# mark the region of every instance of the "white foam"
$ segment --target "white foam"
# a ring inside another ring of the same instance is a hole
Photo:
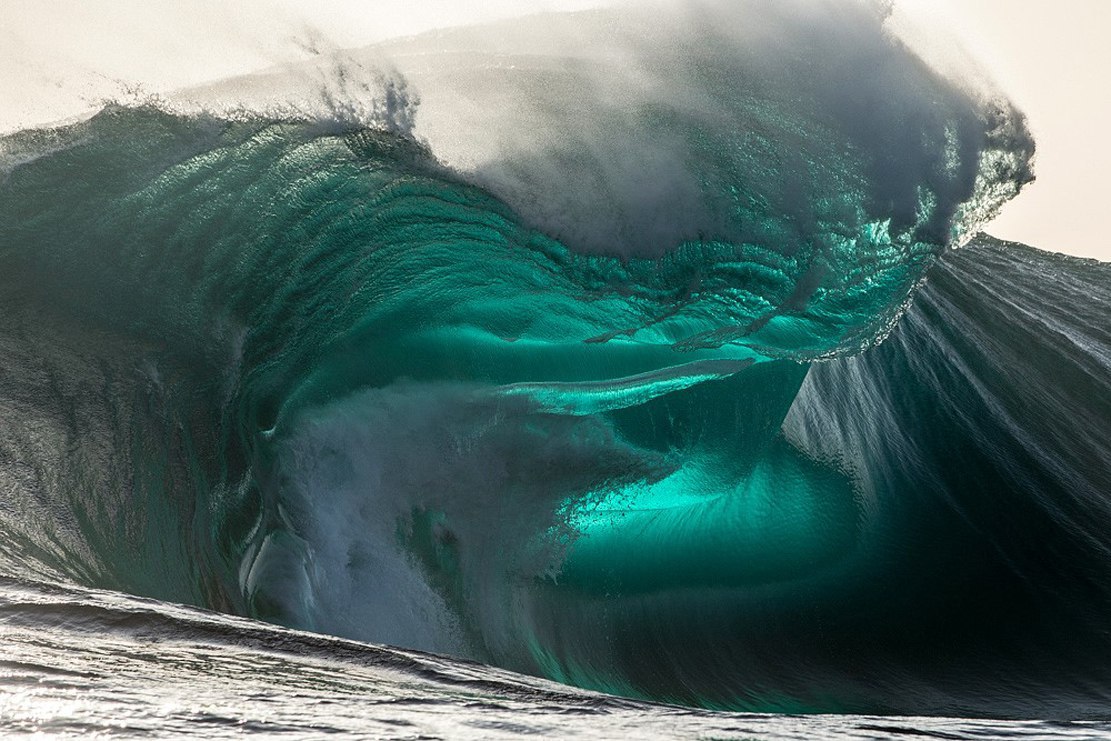
[[[714,0],[674,1],[572,13],[557,13],[424,34],[353,51],[324,53],[312,63],[280,68],[180,94],[174,100],[206,109],[290,110],[307,119],[359,124],[381,122],[427,141],[442,161],[500,197],[529,222],[580,251],[627,256],[659,256],[686,241],[717,237],[743,242],[749,225],[736,223],[726,191],[738,174],[753,176],[740,187],[756,200],[770,197],[778,218],[805,230],[825,192],[809,193],[807,165],[777,160],[812,144],[826,160],[854,147],[884,166],[870,173],[873,188],[892,200],[891,215],[913,218],[920,199],[916,185],[929,181],[946,214],[968,195],[968,177],[955,175],[950,184],[939,183],[932,154],[947,135],[952,175],[963,161],[976,159],[983,134],[975,125],[958,130],[936,118],[947,104],[990,127],[993,107],[1016,116],[980,76],[950,87],[925,71],[919,59],[891,34],[914,27],[901,15],[888,22],[887,4],[865,0]],[[751,173],[735,173],[721,148],[762,146],[763,140],[781,153],[756,156],[751,167],[768,169],[763,181]],[[402,90],[401,106],[390,106],[390,90]],[[721,137],[704,142],[715,152],[701,150],[702,131]],[[816,172],[836,171],[822,161]]]
[[[556,513],[567,496],[603,481],[658,475],[661,463],[619,441],[599,419],[538,415],[528,398],[508,398],[471,385],[399,383],[384,389],[366,391],[301,416],[278,444],[278,496],[290,529],[304,544],[299,563],[307,565],[307,583],[274,569],[272,590],[304,611],[292,618],[303,626],[343,636],[459,655],[482,655],[491,639],[512,633],[497,626],[515,614],[506,606],[516,588],[527,588],[538,576],[550,571],[563,555],[554,539],[547,551],[533,540],[557,523]]]

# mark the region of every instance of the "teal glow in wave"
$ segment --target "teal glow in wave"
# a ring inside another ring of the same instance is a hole
[[[1105,538],[1079,522],[1074,500],[1105,482],[1107,445],[1088,451],[1099,465],[1022,459],[1036,444],[1053,451],[1064,433],[1015,432],[1025,411],[1006,395],[1028,383],[998,367],[1020,345],[1035,356],[1057,340],[1031,320],[1028,337],[998,326],[992,286],[1013,282],[1021,311],[1033,300],[1028,275],[1072,276],[1096,293],[1107,287],[1103,268],[1016,263],[991,244],[974,249],[993,269],[960,255],[937,262],[1028,181],[1032,144],[1016,111],[947,82],[892,37],[870,4],[820,4],[820,24],[793,4],[748,2],[698,13],[673,26],[633,11],[562,17],[595,52],[600,34],[641,62],[634,80],[619,66],[548,57],[532,66],[462,62],[448,49],[422,74],[429,131],[392,86],[373,126],[343,118],[110,107],[83,123],[16,134],[0,142],[9,165],[0,184],[0,346],[2,350],[0,476],[11,505],[1,513],[0,569],[22,577],[66,579],[245,614],[328,633],[464,655],[594,688],[703,706],[760,709],[1009,713],[1047,686],[1015,669],[1023,652],[999,638],[998,610],[959,607],[990,579],[998,605],[1030,616],[1019,579],[1000,564],[1024,564],[1005,532],[992,530],[978,491],[1015,497],[1010,506],[1054,511],[1058,551],[1101,548]],[[455,81],[520,96],[522,115],[496,105],[435,109],[436,90]],[[472,130],[480,156],[466,168],[441,127],[454,114],[495,122],[503,111],[512,124]],[[1100,577],[1088,598],[1068,602],[1083,624],[1110,591]],[[1100,389],[1094,354],[1077,351],[1066,367]],[[775,44],[748,35],[740,21],[759,10]],[[1045,695],[1047,707],[1088,707],[1064,690]],[[1068,326],[1082,335],[1099,329],[1080,314]],[[932,268],[942,287],[915,294]],[[1099,407],[1088,423],[1106,430],[1108,411]],[[1104,639],[1090,638],[1089,654],[1105,656]],[[917,315],[893,329],[918,294]],[[1032,628],[1030,646],[1057,645]],[[968,485],[946,467],[960,460]],[[1034,516],[1012,526],[1025,537]]]

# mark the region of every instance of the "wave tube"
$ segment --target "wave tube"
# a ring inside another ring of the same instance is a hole
[[[59,579],[184,602],[343,636],[446,652],[621,694],[711,707],[1001,715],[1091,713],[1100,703],[1106,640],[1095,627],[1108,582],[1097,565],[1052,587],[1012,551],[1044,522],[1034,515],[994,528],[983,492],[1050,517],[1043,557],[1097,556],[1106,540],[1076,513],[1098,505],[1107,436],[1018,476],[1030,450],[1066,451],[1072,408],[1055,402],[1036,407],[1063,426],[1048,428],[990,397],[1027,392],[1025,377],[994,371],[1020,346],[1046,369],[1060,333],[1081,339],[1059,362],[1097,391],[1107,345],[1096,320],[1067,319],[1018,337],[996,329],[997,286],[1015,284],[1017,310],[1039,313],[1038,282],[1075,280],[1105,301],[1101,269],[982,245],[941,261],[1030,179],[1031,142],[1021,116],[999,96],[966,90],[933,71],[890,32],[883,7],[867,3],[752,2],[571,13],[427,35],[189,92],[162,106],[109,107],[81,124],[16,133],[0,142],[0,283],[2,540],[0,566],[10,576]],[[1041,593],[1058,594],[1053,619],[1032,620]],[[965,610],[972,594],[990,595],[1000,610]],[[1066,677],[1067,657],[1089,655],[1086,674]],[[1084,424],[1104,431],[1109,416],[1096,405]],[[1014,449],[980,424],[1014,431]],[[920,319],[937,301],[960,309]],[[954,358],[980,370],[951,374]],[[895,324],[917,297],[914,319]],[[918,290],[931,269],[939,284]]]

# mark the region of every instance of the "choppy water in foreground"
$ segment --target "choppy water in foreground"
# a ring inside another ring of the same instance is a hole
[[[119,594],[3,580],[0,587],[0,735],[6,738],[136,738],[163,737],[236,738],[253,735],[294,738],[427,739],[569,738],[836,739],[942,738],[947,739],[1098,739],[1111,735],[1111,723],[1026,721],[1020,722],[854,716],[802,716],[716,713],[635,702],[582,691],[485,666],[434,655],[368,645],[289,630],[262,623]]]

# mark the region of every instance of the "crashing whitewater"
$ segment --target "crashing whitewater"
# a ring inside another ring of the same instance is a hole
[[[0,139],[0,575],[24,583],[66,583],[183,603],[341,637],[449,654],[612,694],[716,709],[951,714],[997,717],[1105,717],[1111,683],[1111,527],[1110,267],[977,237],[978,230],[1031,179],[1032,143],[1022,117],[1001,95],[963,87],[933,70],[892,33],[884,9],[868,3],[749,2],[564,14],[421,36],[182,94],[158,105],[109,106],[87,120]]]

